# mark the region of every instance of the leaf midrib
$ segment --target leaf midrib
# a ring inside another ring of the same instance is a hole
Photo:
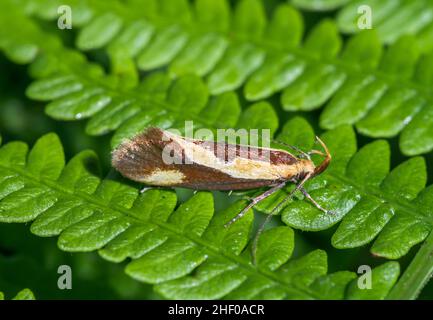
[[[367,195],[373,197],[377,199],[383,203],[388,203],[392,205],[395,209],[401,211],[414,217],[418,220],[421,220],[427,223],[433,227],[433,216],[429,219],[424,215],[418,213],[418,208],[410,202],[401,202],[394,198],[389,196],[378,187],[371,187],[367,188],[355,182],[346,176],[333,173],[326,173],[330,178],[336,180],[352,187],[358,190],[361,195]]]
[[[198,237],[191,236],[180,232],[168,223],[150,221],[148,222],[154,224],[159,227],[180,237],[184,237],[199,247],[202,247],[213,255],[215,256],[219,256],[233,263],[246,270],[246,274],[257,274],[270,280],[283,288],[287,292],[294,291],[311,297],[315,299],[321,299],[318,295],[310,289],[306,287],[302,288],[291,282],[282,281],[274,274],[265,270],[255,268],[250,264],[246,264],[244,260],[237,256],[229,255]],[[96,200],[96,198],[84,193],[72,191],[59,185],[54,181],[39,178],[27,173],[27,171],[0,165],[1,168],[11,171],[22,176],[27,179],[32,183],[36,183],[49,188],[59,193],[62,193],[70,197],[76,198],[87,202],[91,205],[104,209],[110,212],[123,215],[134,223],[139,224],[145,224],[145,222],[130,214],[128,209],[120,207],[115,205],[113,208],[101,201]]]

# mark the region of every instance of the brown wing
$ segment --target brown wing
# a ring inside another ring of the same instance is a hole
[[[113,152],[112,159],[113,166],[124,176],[132,180],[154,185],[181,187],[190,188],[200,190],[234,190],[251,189],[266,186],[273,186],[282,180],[272,180],[242,179],[233,177],[225,173],[215,169],[195,163],[185,164],[185,151],[172,140],[163,141],[163,131],[158,128],[149,128],[144,133],[140,134],[129,141],[124,142]],[[172,157],[182,160],[182,164],[168,164],[163,161],[164,148],[171,142]],[[169,172],[180,173],[181,180],[173,181],[168,174],[163,174]],[[148,178],[155,172],[159,172],[157,182]],[[203,143],[203,147],[213,145],[213,142],[205,142],[208,144]],[[228,148],[237,146],[225,144]]]
[[[299,161],[299,159],[289,153],[289,152],[281,150],[260,148],[252,146],[242,145],[237,145],[229,144],[222,142],[217,142],[202,140],[194,140],[194,143],[201,146],[206,149],[213,151],[216,157],[227,162],[233,161],[234,157],[246,158],[251,160],[266,161],[270,161],[270,163],[276,165],[281,164],[285,164],[290,165],[295,163]],[[224,152],[217,153],[217,150],[220,150]]]

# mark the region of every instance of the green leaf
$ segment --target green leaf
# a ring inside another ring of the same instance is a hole
[[[248,37],[259,38],[261,37],[264,31],[266,24],[266,17],[264,11],[261,1],[257,0],[241,0],[237,5],[234,14],[234,24],[233,26],[236,31],[243,35],[248,35]]]
[[[223,32],[227,30],[229,25],[229,21],[230,9],[229,5],[226,0],[196,0],[195,3],[195,8],[197,15],[198,21],[202,27],[207,27],[211,26],[217,30]]]
[[[32,291],[31,290],[26,288],[17,293],[16,296],[11,300],[35,300],[35,297]],[[1,291],[0,293],[0,301],[3,300],[4,300],[4,295]]]
[[[12,299],[15,300],[35,300],[35,297],[33,293],[30,289],[24,289],[17,293],[17,295]]]
[[[276,130],[278,126],[278,119],[276,114],[272,107],[269,103],[265,102],[260,102],[252,105],[243,113],[241,115],[236,126],[237,128],[254,129],[258,130],[262,129],[266,129],[270,130],[271,137]]]
[[[342,272],[337,272],[329,275],[320,277],[315,280],[311,287],[318,291],[329,300],[343,299],[345,292],[346,285],[357,276],[353,272],[341,271]]]
[[[259,267],[266,269],[274,270],[278,268],[290,258],[294,248],[294,235],[293,230],[287,227],[278,227],[265,231],[258,241],[257,250],[257,263]]]
[[[429,15],[432,9],[431,2],[427,1],[419,1],[415,2],[406,0],[400,2],[396,2],[391,0],[382,1],[374,0],[366,1],[354,1],[346,5],[339,13],[337,18],[340,30],[351,33],[359,32],[359,28],[357,28],[357,22],[359,15],[357,9],[361,4],[369,6],[374,14],[374,18],[373,23],[382,40],[386,43],[391,43],[397,40],[401,36],[407,34],[418,34],[427,27],[431,25],[432,21]]]
[[[114,14],[108,13],[94,19],[92,22],[82,29],[77,39],[77,45],[80,49],[85,50],[96,49],[101,47],[105,45],[111,41],[116,35],[122,27],[122,20]]]
[[[184,112],[188,111],[193,114],[198,112],[205,107],[208,99],[208,94],[207,89],[203,83],[198,77],[189,75],[191,76],[186,76],[180,79],[173,85],[168,93],[167,102],[171,103],[173,107]]]
[[[205,34],[205,35],[197,37],[189,42],[187,47],[182,50],[178,56],[174,59],[169,68],[170,73],[174,75],[179,76],[190,73],[200,75],[198,76],[203,76],[210,72],[221,58],[224,53],[227,46],[227,41],[221,36],[217,34]]]
[[[432,258],[431,254],[433,243],[433,235],[431,232],[427,239],[423,244],[395,286],[390,291],[386,298],[390,300],[416,299],[425,285],[427,284],[431,277],[432,269]]]
[[[251,77],[246,84],[243,92],[248,100],[256,100],[267,97],[284,88],[296,79],[303,71],[306,65],[290,56],[276,55],[278,56],[268,56],[264,63]]]
[[[371,281],[366,281],[365,277],[368,274],[361,275],[361,277],[352,281],[347,288],[347,299],[354,300],[383,300],[396,282],[400,272],[400,267],[398,262],[391,261],[383,264],[371,270]],[[370,283],[371,287],[366,286]]]
[[[106,106],[111,102],[111,98],[103,93],[103,91],[97,88],[91,88],[78,92],[72,93],[47,105],[46,110],[47,114],[59,120],[69,120],[86,118],[95,114]]]
[[[292,0],[292,3],[296,6],[304,9],[313,10],[319,10],[317,11],[332,10],[338,8],[347,3],[351,3],[351,0],[317,0],[313,1],[305,0]]]
[[[314,281],[318,277],[326,275],[327,269],[327,263],[326,252],[322,250],[315,250],[302,257],[295,260],[291,260],[288,264],[282,267],[280,271],[280,275],[285,279],[298,283],[307,285],[311,285]]]
[[[83,84],[78,81],[74,76],[60,76],[58,77],[48,78],[37,81],[32,83],[26,90],[26,94],[33,99],[38,100],[46,101],[47,100],[53,100],[80,90],[83,88]]]
[[[209,89],[212,94],[216,94],[235,89],[242,85],[249,75],[261,65],[265,56],[264,52],[260,49],[250,44],[245,43],[229,48],[224,56],[210,75],[207,82]]]
[[[325,132],[322,137],[327,144],[327,146],[333,158],[326,172],[332,172],[344,174],[347,166],[352,157],[357,151],[357,144],[356,135],[352,127],[348,126],[340,126],[337,130],[333,130]],[[312,130],[311,127],[307,126],[308,130]],[[337,136],[336,132],[340,133]]]
[[[40,139],[29,154],[28,161],[27,170],[34,175],[42,179],[56,179],[59,177],[64,166],[64,158],[62,157],[63,149],[58,137],[54,134],[50,134],[45,136],[44,135],[44,139]]]
[[[271,20],[266,31],[266,37],[283,48],[290,48],[298,45],[301,41],[304,30],[304,26],[301,13],[289,6],[283,4],[276,7]],[[287,30],[291,30],[289,34],[287,34]]]
[[[363,147],[353,156],[347,167],[346,172],[347,175],[353,182],[368,186],[378,186],[385,177],[389,171],[390,161],[390,151],[388,143],[383,140],[378,140]]]
[[[298,116],[291,119],[285,123],[283,127],[276,140],[292,146],[295,146],[305,151],[309,151],[313,146],[313,142],[315,138],[315,135],[313,130],[309,124],[308,121],[301,117]],[[277,146],[283,148],[285,146]],[[287,150],[290,151],[294,150]]]
[[[161,66],[167,63],[173,59],[176,55],[184,46],[186,42],[188,37],[186,33],[182,31],[180,27],[176,26],[172,26],[174,27],[169,27],[160,32],[156,37],[142,53],[138,57],[137,63],[139,68],[143,70],[147,70],[156,68]]]
[[[307,68],[300,73],[296,80],[289,84],[283,92],[281,99],[284,109],[289,111],[300,110],[311,110],[320,107],[323,103],[327,101],[344,82],[346,75],[331,64],[322,64],[310,63]],[[305,50],[310,55],[325,59],[331,58],[339,53],[341,45],[341,40],[335,27],[331,21],[325,20],[313,29],[304,43]]]
[[[149,42],[155,30],[154,26],[148,22],[144,20],[139,20],[131,23],[123,29],[121,33],[110,43],[111,49],[115,48],[119,48],[127,51],[129,56],[136,56]]]
[[[213,123],[223,124],[222,128],[223,127],[231,128],[235,126],[239,117],[241,113],[241,109],[238,97],[235,93],[231,92],[227,92],[215,97],[210,101],[208,107],[204,109],[200,112],[200,119],[208,123],[215,122]]]
[[[342,41],[338,34],[338,30],[333,22],[329,20],[325,20],[317,25],[312,31],[309,35],[304,44],[304,47],[314,55],[319,55],[323,58],[330,58],[334,57],[340,52],[341,46]]]
[[[362,31],[358,23],[367,18],[371,17],[372,26],[378,33],[381,39],[385,43],[393,43],[401,36],[409,34],[417,35],[418,41],[422,46],[424,52],[429,52],[432,47],[431,41],[433,34],[433,22],[431,18],[431,14],[433,10],[432,3],[427,0],[414,1],[406,0],[397,1],[389,0],[317,0],[313,1],[303,0],[292,0],[292,4],[297,7],[309,10],[320,11],[340,9],[337,14],[337,20],[340,31],[347,33],[358,33]]]
[[[204,193],[200,193],[189,201],[188,203],[181,206],[170,218],[169,222],[177,226],[179,231],[183,233],[186,233],[198,236],[201,236],[206,229],[212,217],[213,213],[213,206],[208,204],[212,204],[212,198],[210,194]]]
[[[416,216],[414,217],[407,214],[405,215],[400,212],[396,212],[393,219],[388,223],[386,227],[376,240],[371,250],[373,254],[393,259],[400,257],[408,253],[411,247],[423,241],[429,234],[431,230],[431,223],[429,223],[429,209],[426,208],[420,212],[420,217]],[[433,194],[431,186],[423,191],[414,202],[426,202],[428,203]]]
[[[353,65],[359,66],[363,68],[372,70],[378,67],[378,65],[383,52],[383,48],[380,42],[380,40],[376,32],[373,30],[370,32],[364,32],[355,37],[350,38],[345,47],[344,51],[341,56],[342,60]],[[394,56],[391,54],[387,54],[392,58]]]

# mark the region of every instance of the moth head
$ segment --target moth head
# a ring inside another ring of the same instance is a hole
[[[326,170],[326,169],[329,165],[331,160],[331,155],[327,147],[323,141],[318,137],[316,135],[316,140],[322,147],[324,149],[325,153],[318,151],[314,152],[320,155],[324,156],[324,159],[314,170],[313,176],[319,175],[321,173]]]

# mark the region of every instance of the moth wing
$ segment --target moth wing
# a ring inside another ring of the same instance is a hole
[[[190,188],[200,190],[236,190],[251,189],[259,187],[273,185],[276,181],[264,179],[244,179],[236,178],[218,170],[192,162],[185,164],[185,153],[183,149],[173,141],[164,136],[164,131],[158,128],[151,127],[144,132],[131,139],[124,142],[112,153],[112,165],[124,176],[132,180],[152,185],[180,187]],[[172,159],[172,163],[166,161],[168,160]]]

